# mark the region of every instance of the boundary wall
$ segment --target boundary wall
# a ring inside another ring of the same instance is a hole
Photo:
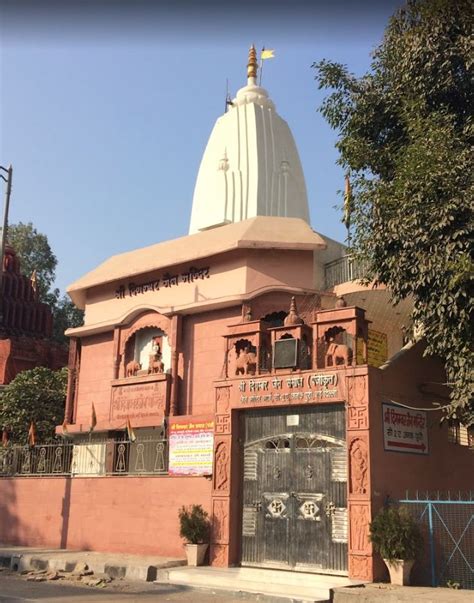
[[[100,551],[176,557],[183,557],[183,540],[179,537],[178,510],[182,505],[200,504],[209,512],[211,481],[203,477],[140,477],[112,476],[108,477],[77,477],[5,478],[0,481],[0,541],[5,544]]]

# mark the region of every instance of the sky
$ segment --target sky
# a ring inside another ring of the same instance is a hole
[[[188,234],[194,185],[201,159],[215,120],[224,112],[227,80],[232,97],[245,84],[248,46],[275,48],[275,58],[265,62],[262,84],[293,132],[305,175],[313,229],[343,242],[345,235],[340,208],[344,177],[335,146],[337,136],[317,110],[328,91],[318,91],[311,64],[324,58],[344,63],[358,76],[370,69],[371,52],[381,42],[387,21],[403,0],[338,0],[237,2],[113,0],[83,0],[43,1],[0,0],[0,165],[14,167],[10,223],[29,222],[46,235],[58,260],[56,286],[62,289],[112,255]]]

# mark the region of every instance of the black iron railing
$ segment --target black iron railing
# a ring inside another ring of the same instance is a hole
[[[133,441],[129,439],[113,440],[94,440],[79,442],[65,441],[33,446],[10,445],[0,449],[0,477],[23,476],[21,477],[62,476],[136,475],[156,475],[167,474],[168,464],[168,449],[166,437],[141,437]]]
[[[337,285],[355,280],[359,280],[365,277],[367,273],[367,264],[360,260],[354,258],[354,256],[346,255],[325,265],[325,280],[326,288],[329,289]]]

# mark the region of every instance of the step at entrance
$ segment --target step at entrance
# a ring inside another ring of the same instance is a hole
[[[184,585],[191,587],[262,595],[290,601],[300,601],[306,603],[320,603],[330,601],[330,588],[352,585],[359,583],[344,577],[317,574],[254,568],[243,568],[181,567],[160,570],[157,582],[167,582],[171,584]]]

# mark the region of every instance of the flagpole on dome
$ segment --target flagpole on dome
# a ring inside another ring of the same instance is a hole
[[[269,59],[274,58],[274,53],[275,53],[274,49],[265,49],[265,47],[263,47],[261,51],[260,62],[260,74],[259,85],[260,87],[262,82],[263,68],[263,61]]]

